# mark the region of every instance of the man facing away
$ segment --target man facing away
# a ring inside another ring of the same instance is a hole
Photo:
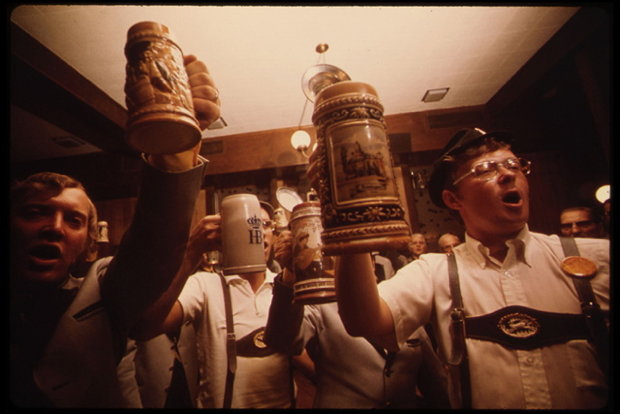
[[[439,352],[446,361],[459,368],[460,387],[453,387],[453,406],[496,409],[596,409],[607,405],[606,356],[607,319],[610,304],[609,285],[609,241],[604,239],[575,239],[579,253],[565,254],[560,238],[531,232],[527,224],[529,213],[529,185],[526,176],[530,170],[530,163],[514,154],[504,133],[488,133],[476,128],[459,131],[450,141],[434,166],[429,188],[434,204],[457,211],[466,227],[465,242],[456,247],[453,255],[425,254],[398,271],[394,277],[376,286],[369,254],[347,254],[338,258],[336,271],[339,312],[348,331],[353,335],[364,336],[391,350],[399,349],[414,330],[430,322],[439,342]]]
[[[290,269],[295,268],[292,264],[293,237],[290,231],[283,231],[274,242],[276,258],[285,267],[274,281],[273,296],[264,340],[276,349],[296,355],[307,349],[315,365],[314,375],[316,386],[313,408],[363,408],[449,408],[446,387],[446,371],[432,348],[431,342],[424,329],[419,329],[407,339],[406,345],[397,352],[389,352],[365,339],[351,336],[347,333],[339,316],[337,302],[302,304],[294,300],[295,275]]]

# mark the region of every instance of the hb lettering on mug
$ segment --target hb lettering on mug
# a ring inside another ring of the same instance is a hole
[[[257,197],[252,194],[236,194],[225,197],[222,201],[220,210],[222,218],[222,252],[223,258],[222,270],[225,275],[260,272],[266,269],[264,242],[260,204]]]

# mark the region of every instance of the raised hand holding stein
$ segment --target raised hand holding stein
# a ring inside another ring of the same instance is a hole
[[[221,229],[222,245],[222,268],[224,275],[261,272],[266,270],[266,264],[260,203],[254,194],[235,194],[225,197],[222,201],[220,211],[222,219]]]
[[[184,65],[183,54],[167,26],[154,22],[141,22],[134,25],[128,30],[125,54],[127,58],[125,92],[129,117],[127,125],[126,136],[128,144],[137,150],[149,154],[167,154],[183,152],[196,146],[201,138],[200,126],[195,116],[190,86]]]
[[[310,157],[308,171],[313,187],[317,189],[321,207],[321,215],[324,229],[322,233],[323,251],[326,255],[378,251],[386,249],[400,249],[406,246],[410,240],[410,228],[406,222],[392,168],[392,163],[382,106],[375,90],[370,84],[348,80],[346,76],[337,76],[343,71],[330,65],[319,65],[308,70],[305,82],[310,90],[306,93],[316,100],[312,119],[317,132],[317,147]]]
[[[324,256],[322,252],[321,232],[323,231],[320,214],[320,204],[316,202],[304,202],[294,207],[291,216],[290,227],[292,235],[292,268],[295,276],[294,291],[294,302],[304,304],[323,303],[336,301],[334,271],[334,262],[332,257]]]

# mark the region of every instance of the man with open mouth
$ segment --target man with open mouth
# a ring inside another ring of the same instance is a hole
[[[127,338],[133,325],[143,312],[167,289],[183,260],[196,200],[202,184],[206,162],[199,156],[200,142],[193,149],[173,154],[144,154],[142,179],[133,220],[114,257],[101,258],[93,263],[83,278],[76,278],[72,274],[77,265],[84,260],[92,262],[96,257],[97,215],[94,205],[80,181],[66,175],[47,172],[34,174],[12,186],[10,198],[10,401],[17,408],[69,407],[74,408],[114,408],[126,406],[118,380],[116,368],[126,350]],[[219,117],[219,101],[213,81],[204,63],[189,54],[185,61],[193,98],[193,105],[202,130]]]
[[[452,404],[454,408],[505,409],[588,409],[601,408],[607,405],[609,281],[609,241],[604,239],[566,238],[533,232],[528,229],[530,162],[512,153],[510,134],[473,128],[459,131],[451,139],[433,168],[429,184],[430,197],[437,206],[450,209],[459,216],[465,227],[465,242],[455,247],[452,254],[427,254],[400,269],[392,278],[377,286],[369,254],[347,254],[338,258],[336,271],[339,312],[348,331],[353,335],[362,336],[390,350],[397,350],[416,329],[430,322],[437,337],[441,357],[452,366]]]

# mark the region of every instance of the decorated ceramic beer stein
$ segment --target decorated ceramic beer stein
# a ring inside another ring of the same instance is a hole
[[[292,266],[295,277],[294,288],[294,302],[303,304],[322,303],[335,301],[334,261],[332,257],[323,255],[321,237],[322,227],[320,215],[320,204],[316,202],[304,202],[293,207],[290,224],[293,239],[292,252]]]
[[[327,69],[321,71],[313,70],[306,84],[316,86],[311,92],[315,102],[312,120],[317,131],[317,147],[310,157],[308,171],[312,186],[318,190],[323,227],[322,238],[324,254],[328,255],[404,248],[410,240],[410,228],[404,216],[392,167],[392,162],[383,114],[383,107],[378,98],[376,90],[369,84],[347,80],[339,80],[342,76],[327,76],[327,80],[335,79],[334,83],[312,80],[312,76],[323,76]]]
[[[176,153],[191,149],[201,140],[201,132],[198,121],[195,117],[190,86],[184,64],[183,54],[167,26],[154,22],[141,22],[132,26],[128,31],[125,49],[126,63],[126,81],[125,85],[126,103],[129,115],[126,132],[126,138],[129,145],[141,152],[152,154]]]

